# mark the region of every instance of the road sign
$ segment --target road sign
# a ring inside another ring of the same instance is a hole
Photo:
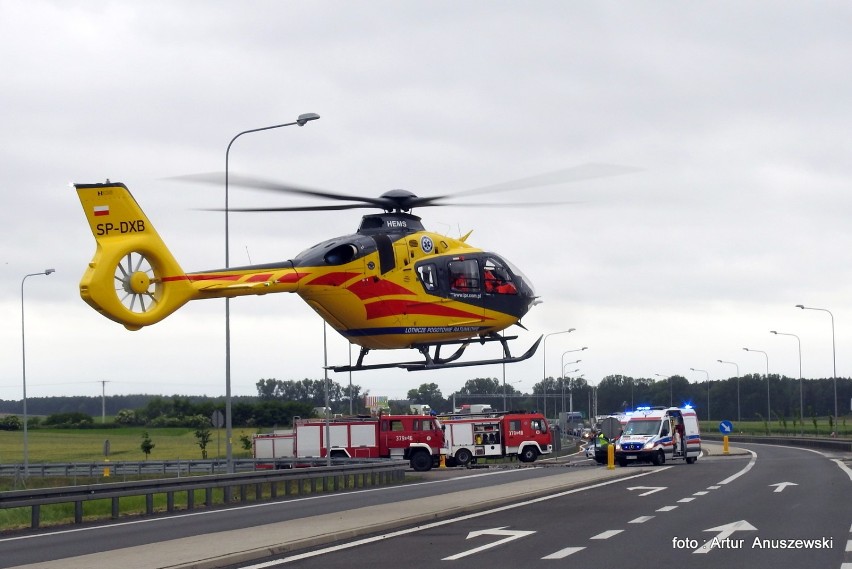
[[[601,430],[607,439],[611,440],[621,434],[621,423],[617,418],[613,417],[608,417],[601,422]]]
[[[731,421],[723,420],[719,425],[719,429],[722,434],[729,434],[733,432],[733,425]]]
[[[224,416],[222,412],[216,409],[211,416],[211,422],[214,427],[218,429],[224,427]]]

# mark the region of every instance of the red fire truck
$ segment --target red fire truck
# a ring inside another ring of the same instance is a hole
[[[445,429],[444,436],[446,443],[447,466],[466,466],[479,458],[515,456],[522,462],[534,462],[538,456],[552,453],[552,434],[544,416],[539,413],[510,412],[442,416],[441,422]]]
[[[292,431],[255,435],[253,439],[253,454],[255,459],[282,459],[281,462],[272,462],[276,466],[283,466],[285,458],[288,462],[296,458],[317,458],[326,457],[330,451],[331,458],[395,458],[407,460],[415,471],[427,471],[439,464],[444,445],[444,436],[440,421],[429,415],[382,415],[378,417],[347,417],[330,419],[328,425],[329,434],[326,438],[326,421],[322,419],[296,419]]]

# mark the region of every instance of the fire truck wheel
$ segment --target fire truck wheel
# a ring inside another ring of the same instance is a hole
[[[519,455],[519,460],[523,462],[534,462],[539,454],[533,446],[528,446],[523,449]]]
[[[410,464],[413,470],[417,472],[423,472],[431,470],[432,464],[432,457],[426,451],[418,451],[413,454],[410,459]]]
[[[466,466],[470,463],[472,459],[472,455],[470,451],[466,448],[462,448],[456,453],[455,457],[456,461],[459,466]]]

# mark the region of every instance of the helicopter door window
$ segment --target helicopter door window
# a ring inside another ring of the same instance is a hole
[[[452,261],[448,263],[448,268],[451,290],[455,292],[470,292],[479,291],[479,270],[477,261],[474,259],[459,261]]]
[[[433,264],[429,263],[418,266],[416,270],[423,285],[426,291],[433,291],[438,288],[437,271],[437,267]]]
[[[510,274],[500,262],[493,258],[486,258],[483,268],[484,286],[486,293],[497,294],[517,294],[517,287],[512,283],[512,279]]]

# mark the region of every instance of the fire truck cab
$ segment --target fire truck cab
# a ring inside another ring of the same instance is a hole
[[[552,453],[552,433],[544,416],[539,413],[484,413],[480,415],[461,415],[447,416],[442,418],[446,448],[447,466],[468,466],[479,458],[517,456],[521,462],[534,462],[539,456]]]
[[[626,423],[622,434],[615,445],[615,460],[621,466],[625,466],[630,462],[650,462],[656,465],[663,465],[667,459],[682,459],[688,464],[694,463],[701,453],[701,441],[696,412],[690,407],[679,408],[643,407],[636,410]]]

